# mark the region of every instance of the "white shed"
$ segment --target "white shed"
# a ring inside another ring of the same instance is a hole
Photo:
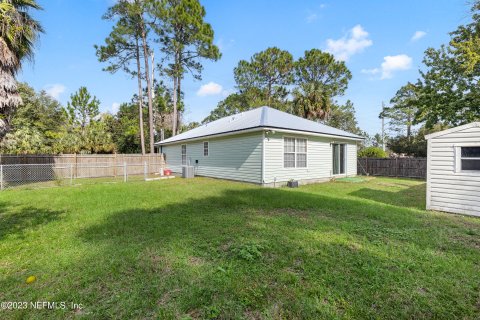
[[[478,216],[480,216],[480,122],[476,122],[435,133],[426,136],[428,143],[427,180],[427,209]]]

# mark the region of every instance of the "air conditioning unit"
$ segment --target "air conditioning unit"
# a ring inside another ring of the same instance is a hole
[[[185,178],[194,178],[194,167],[192,166],[183,166],[182,169],[182,177]]]

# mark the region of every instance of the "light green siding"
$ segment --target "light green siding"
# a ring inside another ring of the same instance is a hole
[[[332,177],[332,152],[331,143],[346,143],[346,175],[351,176],[357,174],[357,151],[356,142],[343,139],[291,134],[277,132],[274,134],[266,134],[265,145],[265,174],[264,183],[269,184],[276,182],[285,182],[291,179],[300,180],[320,180]],[[284,137],[307,138],[307,168],[284,168]]]
[[[196,175],[258,183],[261,183],[262,163],[262,132],[254,132],[256,133],[234,135],[217,138],[205,139],[163,146],[162,151],[166,157],[167,168],[171,169],[175,172],[181,172],[182,169],[181,148],[182,143],[187,145],[187,159],[195,168]],[[203,156],[203,142],[209,141],[209,156]]]

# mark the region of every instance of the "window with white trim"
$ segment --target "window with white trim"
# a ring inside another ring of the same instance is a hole
[[[187,153],[186,146],[187,148],[186,144],[182,144],[184,145],[181,145],[181,155],[182,165],[187,165]]]
[[[288,137],[284,137],[284,168],[307,168],[307,139],[294,138]]]
[[[460,147],[460,160],[461,170],[464,171],[480,171],[480,146],[471,146],[469,147]]]
[[[209,142],[203,142],[203,156],[208,156],[209,154]]]
[[[307,166],[307,139],[296,139],[296,167],[301,168],[306,168]]]

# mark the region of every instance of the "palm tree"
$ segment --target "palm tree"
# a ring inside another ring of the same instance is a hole
[[[314,120],[327,120],[331,110],[331,101],[330,94],[324,90],[312,83],[303,85],[301,88],[294,90],[293,95],[294,99],[293,100],[294,110],[297,115],[307,119]]]
[[[42,8],[33,0],[3,0],[0,4],[0,139],[6,134],[9,128],[9,117],[14,109],[22,102],[17,90],[17,84],[15,78],[16,73],[20,70],[22,63],[25,59],[32,59],[34,46],[40,34],[44,31],[39,22],[32,18],[28,11],[33,8],[39,10]]]

